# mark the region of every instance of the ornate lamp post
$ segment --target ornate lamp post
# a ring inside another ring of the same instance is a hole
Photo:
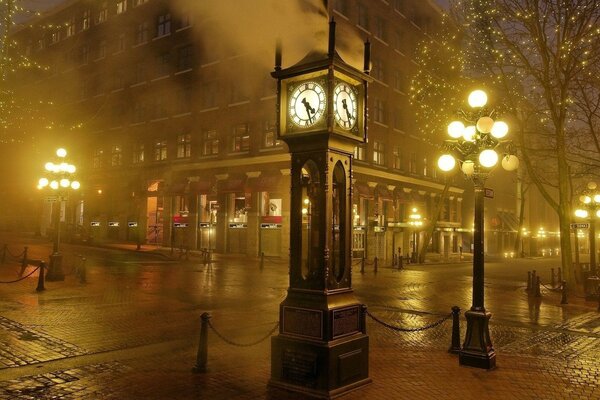
[[[600,193],[595,182],[589,182],[586,189],[579,198],[582,207],[575,211],[575,216],[581,218],[589,220],[589,228],[590,274],[593,276],[597,276],[596,258],[596,240],[595,227],[597,218],[600,217]]]
[[[467,112],[460,111],[460,116],[468,123],[467,127],[462,121],[454,121],[448,125],[448,134],[452,139],[445,141],[446,153],[439,158],[438,165],[442,171],[451,171],[459,161],[462,172],[474,183],[474,240],[472,306],[465,314],[467,321],[467,330],[463,347],[459,354],[459,364],[488,369],[494,368],[496,355],[490,338],[488,325],[491,313],[487,312],[484,305],[484,184],[489,174],[498,162],[500,157],[496,150],[502,150],[502,166],[510,172],[518,167],[518,158],[512,154],[512,143],[502,139],[508,134],[508,127],[505,122],[495,121],[490,117],[494,113],[486,111],[487,95],[481,90],[475,90],[469,96],[468,100],[471,110]]]
[[[529,232],[524,226],[521,231],[521,258],[524,258],[525,256],[525,237],[526,239],[529,234]]]
[[[409,216],[409,220],[408,224],[412,226],[413,230],[413,236],[412,257],[411,255],[412,262],[416,262],[418,259],[418,246],[417,239],[418,237],[417,232],[419,228],[423,225],[422,217],[418,212],[418,208],[412,208],[412,212]]]
[[[72,190],[76,190],[80,188],[80,183],[76,180],[72,179],[77,168],[72,164],[68,164],[65,160],[67,153],[65,149],[60,148],[55,152],[58,159],[58,163],[50,162],[45,163],[46,176],[40,178],[37,186],[40,190],[49,188],[53,194],[53,201],[59,204],[58,210],[54,211],[54,217],[55,233],[53,247],[53,252],[50,257],[49,270],[46,279],[50,281],[64,280],[64,275],[61,264],[63,255],[59,252],[60,240],[61,206],[62,202],[67,200],[68,192]]]

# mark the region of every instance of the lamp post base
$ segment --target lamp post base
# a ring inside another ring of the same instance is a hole
[[[46,281],[64,281],[65,277],[62,268],[62,262],[63,256],[60,252],[56,252],[50,255],[50,261],[48,270],[48,274],[46,276]]]
[[[465,312],[465,316],[467,320],[467,328],[465,340],[462,349],[459,354],[459,364],[462,365],[485,369],[493,369],[496,365],[496,354],[491,342],[489,331],[489,320],[491,317],[491,313],[481,310],[470,310]]]

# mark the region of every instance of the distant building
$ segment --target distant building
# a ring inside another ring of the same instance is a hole
[[[177,6],[176,0],[68,0],[32,21],[31,26],[17,31],[15,37],[33,58],[50,67],[47,74],[33,81],[37,91],[53,99],[60,111],[56,118],[65,126],[81,125],[63,133],[61,144],[79,156],[79,174],[83,189],[80,200],[71,199],[67,217],[71,232],[98,241],[136,241],[138,232],[142,243],[209,248],[223,252],[286,257],[289,251],[289,154],[275,134],[275,80],[269,76],[271,69],[257,65],[253,51],[236,49],[218,35],[210,35],[210,41],[200,39],[215,21]],[[339,38],[351,31],[361,44],[366,38],[372,43],[372,83],[369,88],[369,144],[355,149],[354,180],[354,256],[391,260],[399,248],[406,257],[427,225],[444,185],[436,173],[438,152],[419,137],[408,100],[409,80],[417,67],[413,56],[421,39],[438,28],[442,10],[431,0],[362,1],[332,0],[324,4],[323,31],[329,18],[336,18]],[[427,251],[448,257],[470,248],[470,222],[462,221],[463,192],[459,178],[451,189]],[[416,236],[408,219],[414,207],[425,220]],[[272,54],[265,54],[265,65],[273,65]]]

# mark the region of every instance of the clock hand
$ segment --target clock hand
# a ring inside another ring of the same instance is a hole
[[[349,111],[348,108],[346,101],[346,99],[342,99],[342,104],[343,108],[346,112],[348,118],[348,122],[350,122],[353,117]]]
[[[309,102],[305,99],[307,98],[303,98],[302,101],[302,102],[305,107],[307,111],[308,119],[309,123],[312,123],[312,120],[311,113],[314,114],[316,113],[316,110],[310,106]]]

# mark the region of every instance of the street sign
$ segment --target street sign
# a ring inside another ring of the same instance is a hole
[[[494,198],[494,190],[490,188],[484,188],[484,197],[487,198]]]
[[[589,227],[589,223],[571,223],[570,226],[571,229],[588,229]]]

